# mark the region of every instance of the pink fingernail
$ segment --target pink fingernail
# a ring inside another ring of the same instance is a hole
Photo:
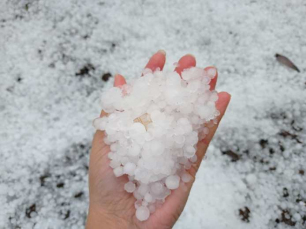
[[[166,56],[166,52],[163,50],[159,50],[158,52]]]

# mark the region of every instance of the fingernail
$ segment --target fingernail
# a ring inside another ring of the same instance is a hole
[[[194,58],[195,58],[195,56],[191,54],[187,54],[186,56],[190,56]]]
[[[120,75],[119,74],[115,74],[114,81],[114,85],[116,85],[120,79]]]
[[[159,50],[158,53],[160,53],[166,56],[166,52],[163,50]]]

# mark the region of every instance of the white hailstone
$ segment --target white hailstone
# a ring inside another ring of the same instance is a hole
[[[148,206],[148,202],[144,200],[143,202],[142,200],[142,206]]]
[[[209,128],[216,124],[217,117],[220,113],[216,108],[215,104],[218,99],[217,91],[210,90],[209,82],[216,76],[217,72],[215,68],[211,68],[206,71],[200,68],[193,67],[182,72],[181,77],[175,72],[165,72],[158,70],[154,72],[147,68],[143,72],[143,77],[138,78],[121,88],[113,87],[102,93],[101,100],[102,109],[109,115],[94,120],[93,124],[96,129],[105,131],[104,142],[110,146],[111,151],[108,155],[110,165],[116,177],[126,174],[129,180],[124,186],[125,191],[133,194],[136,199],[135,205],[137,218],[142,221],[147,220],[157,207],[163,203],[172,190],[178,188],[181,180],[186,183],[193,179],[187,171],[197,160],[196,151],[197,142],[206,137],[209,132]],[[247,179],[249,183],[257,183],[250,175]]]
[[[112,144],[110,147],[111,151],[116,151],[118,146],[116,145],[118,144]]]
[[[119,166],[120,167],[116,167],[113,171],[116,177],[118,177],[123,175],[123,167]]]
[[[152,73],[152,70],[148,68],[146,68],[142,71],[142,75],[144,75]]]
[[[191,179],[192,178],[190,174],[186,172],[184,172],[181,177],[181,178],[184,183],[188,183]]]
[[[151,194],[150,193],[146,193],[144,197],[144,200],[147,202],[152,202],[153,200],[153,198]]]
[[[113,159],[110,163],[110,167],[112,167],[114,169],[120,166],[121,165],[120,161],[114,160]]]
[[[196,154],[188,160],[190,160],[190,162],[195,163],[197,160],[197,155]]]
[[[174,135],[174,139],[176,143],[182,145],[180,144],[184,144],[185,140],[185,139],[184,135]]]
[[[139,200],[135,201],[134,205],[137,210],[141,205],[142,207],[142,200]]]
[[[188,161],[187,162],[184,166],[184,167],[186,170],[190,169],[192,164]]]
[[[180,111],[181,113],[186,115],[190,114],[193,110],[194,106],[193,108],[193,104],[189,103],[190,104],[186,104],[183,106],[181,106]],[[192,127],[191,128],[192,130]]]
[[[187,81],[191,81],[197,79],[202,78],[205,72],[203,71],[205,70],[200,68],[195,67],[187,69],[182,72],[182,78]]]
[[[144,221],[148,219],[150,215],[150,210],[145,206],[139,206],[141,207],[137,208],[136,212],[136,216],[139,221]]]
[[[129,181],[134,181],[134,176],[128,176]]]
[[[188,158],[184,157],[180,157],[182,158],[179,158],[179,163],[182,164],[186,164],[188,162]]]
[[[143,198],[143,194],[142,196],[136,189],[133,193],[134,197],[138,200],[141,200]]]
[[[131,162],[127,162],[124,166],[123,169],[124,173],[130,175],[130,176],[134,175],[134,172],[136,168],[136,165],[135,164]]]
[[[218,96],[217,92],[213,92],[210,97],[210,100],[214,102],[218,100]]]
[[[121,164],[125,166],[128,162],[129,164],[129,160],[128,157],[122,157],[120,160]]]
[[[167,176],[165,183],[168,189],[172,189],[170,190],[177,189],[179,187],[180,177],[177,175],[172,175],[168,177]]]
[[[156,195],[160,195],[164,190],[164,185],[162,183],[158,182],[154,183],[151,185],[151,190],[152,194]]]
[[[194,156],[196,152],[196,149],[192,146],[188,146],[185,148],[184,155],[188,158],[190,158]]]
[[[141,149],[139,145],[138,144],[134,144],[130,147],[129,151],[129,155],[132,156],[138,156],[140,153]]]
[[[131,182],[129,182],[125,184],[124,187],[124,188],[127,192],[132,193],[135,191],[136,187],[135,183]]]
[[[93,126],[97,129],[104,129],[105,128],[105,124],[106,124],[104,119],[100,118],[95,118],[97,119],[93,120]]]
[[[206,71],[207,73],[210,78],[214,78],[216,76],[217,72],[216,68],[210,68]]]
[[[145,140],[149,142],[149,141],[153,140],[154,136],[149,132],[145,133]]]
[[[114,157],[114,153],[113,152],[109,152],[108,154],[108,158],[111,159],[115,158]]]
[[[136,122],[135,124],[134,122],[130,129],[130,133],[131,137],[139,137],[139,135],[144,134],[146,131],[144,125],[143,125],[140,123]]]
[[[188,83],[187,88],[189,92],[195,92],[199,89],[200,83],[199,85],[197,81],[190,81],[192,82]]]
[[[142,195],[144,196],[149,190],[149,186],[145,184],[141,184],[138,189],[138,192]]]
[[[152,140],[151,143],[151,151],[152,155],[161,155],[164,151],[164,146],[161,142],[156,140]]]

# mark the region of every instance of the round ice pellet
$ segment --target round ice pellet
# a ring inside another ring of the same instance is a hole
[[[142,196],[136,189],[133,193],[134,197],[138,200],[141,200],[143,198],[143,194]]]
[[[148,202],[146,201],[142,201],[142,205],[144,206],[148,206]]]
[[[139,145],[137,144],[135,144],[131,146],[129,150],[129,155],[132,156],[136,156],[140,154],[141,149]]]
[[[151,185],[151,189],[152,193],[158,195],[162,193],[164,189],[163,184],[159,182],[155,182],[157,183],[154,183]]]
[[[135,201],[134,205],[137,210],[141,205],[142,207],[142,200],[139,200]]]
[[[108,154],[108,158],[111,159],[113,159],[114,155],[114,153],[113,152],[109,152]]]
[[[141,184],[138,189],[138,192],[142,195],[144,196],[148,191],[149,190],[149,186],[145,184]]]
[[[127,192],[132,193],[135,191],[136,187],[135,183],[131,182],[129,182],[125,184],[124,187],[124,188]]]
[[[190,158],[194,156],[196,152],[196,149],[192,146],[188,146],[185,148],[185,152],[184,153],[187,158]]]
[[[188,183],[191,179],[192,178],[190,174],[186,172],[182,174],[181,178],[184,183]]]
[[[130,176],[134,175],[134,172],[136,168],[136,165],[135,164],[131,162],[127,162],[124,166],[123,169],[124,173],[130,175]]]
[[[116,177],[122,176],[123,174],[123,167],[120,166],[118,167],[113,170]]]
[[[136,216],[139,221],[144,221],[148,219],[150,215],[150,213],[149,209],[145,206],[140,206],[136,211]]]
[[[197,155],[196,154],[188,160],[190,160],[190,162],[195,163],[197,160]]]
[[[214,78],[216,76],[217,72],[216,68],[210,68],[207,70],[207,74],[212,78]]]
[[[150,193],[146,193],[144,197],[144,200],[148,202],[152,202],[153,200],[153,198],[151,194]]]
[[[154,140],[152,140],[151,143],[151,150],[152,154],[159,155],[161,155],[164,151],[164,146],[161,142]]]
[[[110,163],[110,167],[112,167],[114,169],[120,166],[121,165],[120,161],[114,160],[113,159]]]
[[[177,175],[170,175],[172,176],[168,176],[166,179],[165,183],[168,189],[175,189],[179,187],[179,185],[180,177]]]

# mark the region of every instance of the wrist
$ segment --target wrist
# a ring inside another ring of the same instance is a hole
[[[128,228],[128,225],[123,220],[120,216],[115,216],[117,215],[107,213],[100,209],[96,209],[92,207],[90,207],[88,213],[86,225],[86,229],[112,229],[123,229]]]

